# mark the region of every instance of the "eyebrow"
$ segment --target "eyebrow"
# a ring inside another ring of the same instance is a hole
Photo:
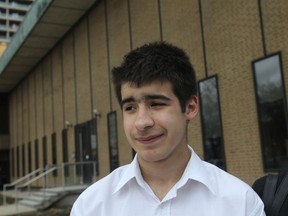
[[[171,101],[171,98],[168,97],[160,94],[155,94],[151,95],[146,95],[143,97],[145,101],[146,100],[151,100],[158,99],[167,101]],[[124,104],[132,102],[135,102],[136,101],[134,97],[130,97],[123,99],[121,102],[121,107],[125,106],[124,105]]]

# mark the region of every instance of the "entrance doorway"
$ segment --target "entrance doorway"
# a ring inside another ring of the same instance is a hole
[[[98,166],[97,168],[98,160],[98,150],[97,146],[96,125],[96,119],[93,119],[86,122],[79,124],[75,126],[75,156],[76,162],[81,162],[76,167],[77,176],[81,176],[83,179],[83,183],[90,183],[92,182],[93,174],[93,165],[90,163],[84,163],[87,162],[96,162],[96,173],[97,175]]]

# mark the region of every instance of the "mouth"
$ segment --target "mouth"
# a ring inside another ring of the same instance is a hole
[[[159,140],[164,135],[162,134],[158,135],[156,135],[144,137],[137,137],[136,140],[141,143],[144,144],[152,144]]]

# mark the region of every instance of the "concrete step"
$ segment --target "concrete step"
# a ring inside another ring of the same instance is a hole
[[[45,197],[43,196],[48,197],[58,196],[59,193],[58,192],[44,191],[37,191],[39,192],[34,192],[33,195],[38,196]]]
[[[55,193],[62,192],[64,190],[63,187],[58,187],[60,188],[56,187],[54,188],[43,188],[39,191],[48,192]]]
[[[24,200],[21,200],[18,202],[19,204],[31,207],[36,208],[40,205],[41,205],[42,202],[40,200],[36,201],[38,200],[22,199]]]
[[[55,202],[60,199],[66,194],[65,191],[58,192],[52,191],[48,191],[46,188],[45,190],[41,190],[33,193],[29,196],[28,196],[23,199],[19,201],[19,205],[20,204],[32,207],[40,210],[48,207]]]
[[[53,198],[50,196],[44,196],[32,195],[26,198],[26,199],[30,200],[41,201],[47,201],[52,199]],[[54,196],[53,197],[57,197],[55,196]]]

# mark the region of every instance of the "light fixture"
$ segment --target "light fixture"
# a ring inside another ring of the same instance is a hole
[[[65,124],[66,128],[68,129],[73,127],[73,124],[71,123],[67,120],[66,119]]]
[[[101,113],[96,109],[93,109],[93,116],[97,118],[97,117],[101,117]]]

